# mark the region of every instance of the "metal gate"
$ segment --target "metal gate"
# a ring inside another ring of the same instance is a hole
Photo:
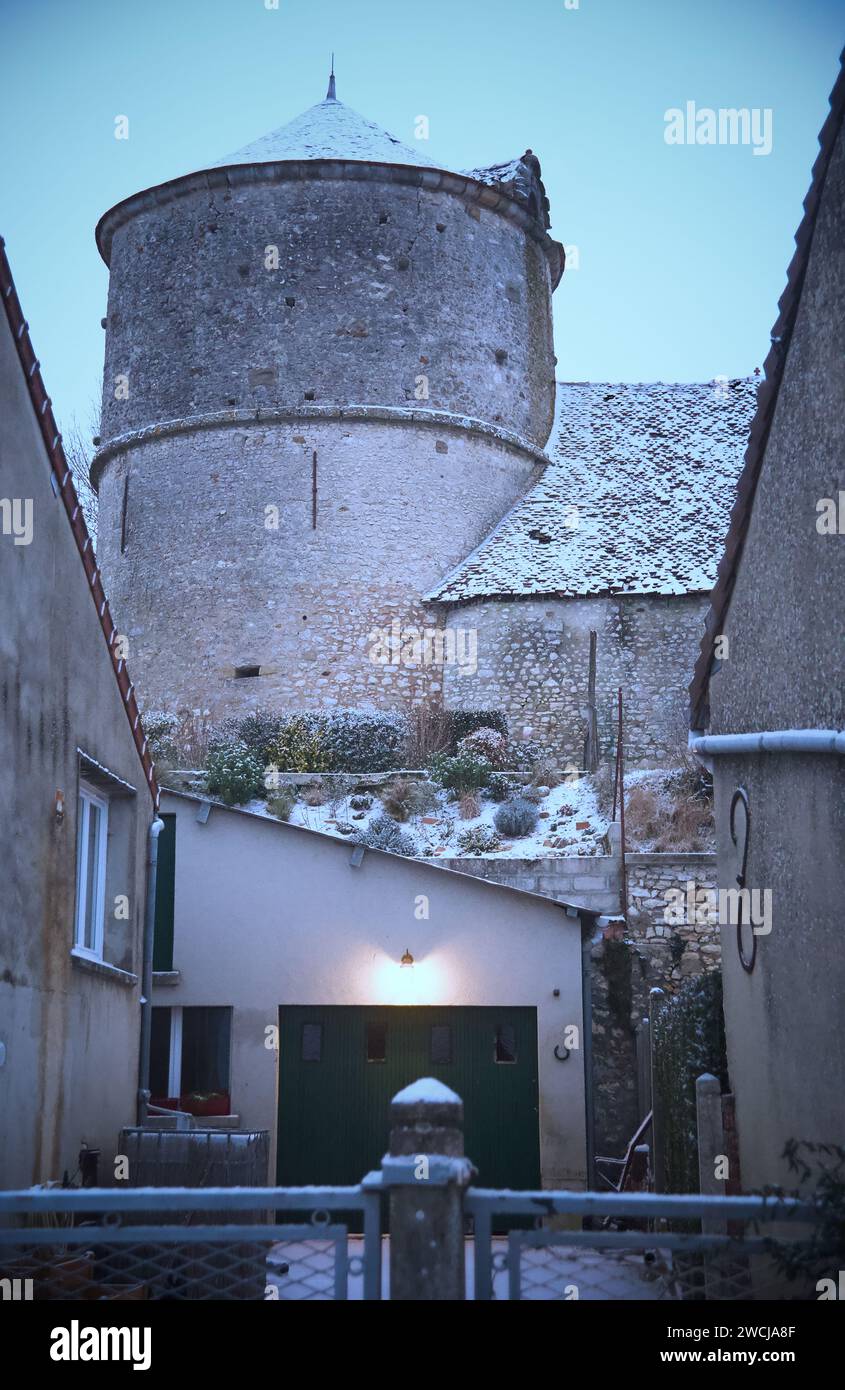
[[[382,1298],[380,1196],[360,1185],[332,1190],[252,1188],[40,1189],[0,1193],[0,1299],[17,1296],[36,1300],[159,1301],[234,1300],[290,1301]],[[352,1236],[344,1216],[348,1212],[361,1236]],[[286,1220],[276,1221],[276,1210],[285,1210]]]
[[[813,1232],[819,1215],[813,1204],[786,1197],[725,1197],[652,1193],[503,1192],[468,1188],[463,1208],[473,1221],[473,1296],[477,1300],[753,1301],[807,1296],[806,1287],[788,1273],[798,1252],[812,1249]],[[502,1238],[493,1234],[503,1223],[516,1225]]]

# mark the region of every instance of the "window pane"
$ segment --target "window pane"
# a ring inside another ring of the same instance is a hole
[[[367,1062],[384,1062],[386,1058],[386,1041],[387,1025],[383,1023],[368,1023],[367,1028]]]
[[[158,1098],[168,1097],[171,1023],[171,1008],[155,1006],[151,1012],[150,1085],[151,1095]]]
[[[495,1043],[495,1062],[500,1063],[515,1063],[517,1059],[515,1032],[513,1025],[502,1024],[497,1025]]]
[[[449,1064],[452,1060],[451,1049],[451,1028],[447,1025],[432,1025],[431,1030],[431,1063]]]
[[[302,1027],[301,1052],[301,1059],[306,1062],[320,1062],[322,1050],[322,1024],[306,1023]]]
[[[184,1007],[182,1019],[182,1056],[181,1089],[183,1095],[229,1093],[231,1016],[231,1009],[227,1007]]]

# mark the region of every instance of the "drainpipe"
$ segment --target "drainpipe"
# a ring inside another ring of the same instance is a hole
[[[143,948],[139,1074],[139,1086],[137,1100],[138,1125],[143,1125],[147,1118],[150,1096],[149,1088],[153,960],[158,851],[158,838],[164,827],[163,819],[156,817],[149,827],[148,843],[146,895]]]
[[[592,969],[591,952],[595,939],[593,932],[585,929],[586,924],[582,917],[581,921],[582,937],[581,963],[582,1009],[582,1052],[584,1072],[585,1102],[585,1125],[587,1180],[587,1191],[595,1190],[595,1135],[592,1034]]]

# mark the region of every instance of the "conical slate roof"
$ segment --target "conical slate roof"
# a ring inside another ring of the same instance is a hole
[[[210,165],[217,168],[243,164],[332,159],[435,168],[441,167],[418,150],[404,145],[386,131],[336,99],[333,79],[326,99],[306,110],[286,125]]]

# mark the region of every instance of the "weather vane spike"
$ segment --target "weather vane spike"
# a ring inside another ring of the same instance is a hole
[[[336,87],[334,69],[334,53],[332,53],[331,60],[331,70],[326,100],[336,100]]]

